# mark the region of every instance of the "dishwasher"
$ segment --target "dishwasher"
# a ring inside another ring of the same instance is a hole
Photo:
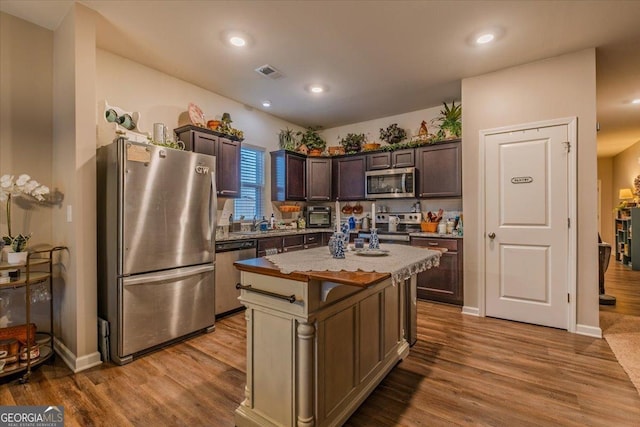
[[[216,259],[215,278],[215,315],[216,319],[240,310],[242,306],[238,300],[241,291],[236,289],[236,283],[240,283],[240,271],[235,268],[233,264],[236,261],[248,259],[256,257],[257,240],[244,240],[220,242],[215,244]]]

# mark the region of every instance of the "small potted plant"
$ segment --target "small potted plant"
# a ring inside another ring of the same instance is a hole
[[[444,108],[440,111],[440,115],[437,120],[440,122],[440,129],[437,134],[438,137],[442,139],[448,139],[459,138],[461,135],[461,105],[456,105],[454,100],[450,108],[445,101],[443,104]]]
[[[318,133],[316,128],[310,127],[304,132],[297,132],[297,135],[301,136],[300,142],[307,147],[309,151],[309,155],[313,155],[317,156],[321,155],[326,147],[326,142]]]
[[[12,209],[12,199],[20,197],[40,202],[45,200],[45,195],[49,193],[49,188],[39,183],[26,174],[19,175],[17,179],[12,175],[6,175],[0,176],[0,202],[6,202],[7,234],[1,237],[6,246],[3,250],[8,261],[10,251],[25,253],[21,256],[26,259],[26,245],[31,235],[19,234],[15,236],[13,234],[11,217]]]
[[[390,144],[395,144],[399,143],[406,138],[406,131],[398,126],[397,123],[393,123],[385,129],[380,128],[380,139]]]
[[[279,140],[279,144],[280,148],[291,151],[295,151],[298,147],[298,142],[297,137],[295,131],[287,127],[286,129],[281,129],[279,135],[278,134]]]
[[[348,133],[344,138],[340,139],[340,144],[344,149],[346,153],[356,153],[361,151],[366,138],[364,133],[357,134],[353,133]]]

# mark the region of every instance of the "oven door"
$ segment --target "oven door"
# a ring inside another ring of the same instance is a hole
[[[369,171],[365,173],[366,183],[366,199],[389,198],[415,198],[415,168],[404,168],[402,169],[391,169],[379,171]]]
[[[307,215],[307,228],[331,228],[331,213],[326,211],[310,211]]]

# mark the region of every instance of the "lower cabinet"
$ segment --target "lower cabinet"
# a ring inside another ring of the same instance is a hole
[[[257,257],[262,257],[266,255],[268,249],[275,249],[277,253],[290,252],[317,247],[327,243],[323,243],[323,233],[317,232],[319,233],[300,234],[285,236],[258,238],[257,243]]]
[[[291,252],[305,249],[304,248],[304,235],[294,235],[282,237],[282,242],[283,252]]]
[[[441,255],[439,268],[433,268],[418,274],[417,279],[417,298],[436,301],[459,305],[463,305],[463,243],[462,239],[441,238],[432,238],[416,237],[411,239],[411,246],[428,247],[436,250],[441,249],[448,250]]]
[[[266,255],[268,249],[275,249],[279,253],[283,252],[283,237],[271,237],[269,238],[261,238],[257,240],[257,257],[262,257]]]
[[[312,234],[305,234],[304,237],[304,249],[309,249],[322,246],[323,242],[323,238],[322,233],[314,233]]]

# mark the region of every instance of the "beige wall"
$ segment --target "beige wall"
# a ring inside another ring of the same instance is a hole
[[[53,32],[4,13],[0,13],[0,175],[8,174],[17,175],[25,173],[55,191],[52,179],[52,90]],[[24,203],[27,199],[17,199],[12,204],[12,234],[31,233],[30,247],[52,242],[51,214],[56,207],[46,203]],[[0,236],[7,233],[6,204],[0,203]]]
[[[187,110],[189,102],[193,102],[201,108],[207,120],[221,117],[224,112],[229,112],[233,121],[232,126],[244,131],[245,137],[243,143],[265,148],[266,200],[270,201],[270,164],[268,152],[279,149],[278,142],[278,132],[286,127],[300,130],[303,128],[191,84],[106,51],[97,49],[96,94],[99,102],[106,100],[108,104],[119,107],[125,110],[140,113],[138,128],[141,132],[152,133],[153,123],[160,122],[165,124],[170,132],[178,127],[180,114]],[[266,203],[267,217],[273,211],[271,203]],[[98,145],[105,145],[111,141],[98,141]],[[104,120],[100,111],[96,120]],[[225,203],[220,203],[218,208],[222,209]],[[232,209],[231,203],[226,208]]]
[[[54,33],[54,77],[53,96],[55,108],[53,113],[54,123],[54,156],[53,161],[54,179],[66,192],[64,208],[53,217],[54,236],[57,243],[65,245],[69,248],[68,258],[65,263],[65,284],[60,290],[63,296],[60,311],[62,344],[71,352],[68,361],[74,370],[83,369],[100,362],[97,346],[96,230],[95,191],[96,170],[95,161],[95,28],[93,12],[83,6],[75,4]]]
[[[640,142],[636,142],[636,143],[617,155],[613,158],[612,177],[612,207],[616,206],[622,201],[618,198],[620,189],[625,188],[629,188],[634,192],[634,180],[640,173]]]
[[[598,174],[598,180],[600,180],[600,232],[602,240],[613,245],[614,244],[613,225],[613,208],[617,203],[617,191],[615,198],[613,191],[613,157],[599,158],[597,162]]]
[[[430,133],[437,133],[438,127],[430,125],[431,120],[439,116],[439,112],[444,107],[438,106],[406,113],[376,119],[323,130],[321,133],[327,142],[327,146],[337,146],[341,137],[345,137],[347,133],[365,133],[369,142],[380,142],[384,145],[385,143],[380,141],[379,134],[380,128],[386,128],[393,123],[397,123],[399,127],[406,130],[408,138],[414,135],[417,135],[422,121],[426,121],[428,129]]]
[[[464,276],[465,307],[478,307],[478,287],[485,270],[478,262],[478,254],[483,248],[483,225],[477,222],[478,206],[479,131],[484,129],[573,116],[578,116],[578,142],[577,147],[578,171],[578,245],[577,280],[578,284],[577,323],[588,327],[598,327],[598,294],[597,221],[596,146],[595,49],[582,51],[462,80],[463,121],[463,208],[465,216],[465,247]]]

